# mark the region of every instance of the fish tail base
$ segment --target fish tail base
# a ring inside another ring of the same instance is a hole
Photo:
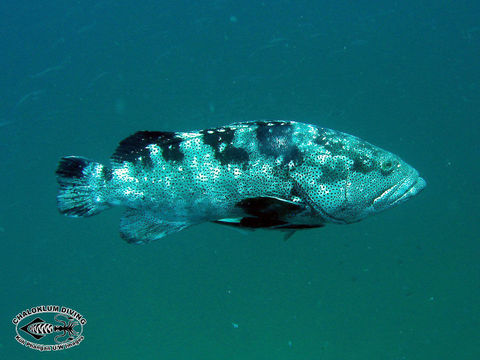
[[[57,197],[57,205],[59,212],[71,217],[86,217],[94,215],[110,207],[107,197],[107,183],[109,179],[110,170],[103,165],[82,157],[71,156],[65,157],[60,160],[56,173],[59,186],[59,191]]]

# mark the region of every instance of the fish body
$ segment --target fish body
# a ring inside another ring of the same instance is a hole
[[[121,141],[111,160],[109,167],[81,157],[72,156],[62,158],[56,171],[59,190],[57,201],[59,211],[67,216],[82,217],[94,215],[111,206],[121,205],[127,208],[120,225],[121,236],[130,243],[145,243],[202,222],[214,222],[235,227],[255,229],[260,228],[291,231],[308,228],[321,227],[328,223],[349,224],[403,202],[423,189],[426,183],[416,170],[395,155],[354,136],[333,130],[293,121],[254,121],[191,132],[172,132],[140,131]]]

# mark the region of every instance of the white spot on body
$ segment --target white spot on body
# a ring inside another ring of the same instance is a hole
[[[220,177],[221,173],[221,169],[217,167],[215,169],[214,167],[213,173],[213,177],[214,179],[218,179]]]
[[[194,132],[190,133],[180,133],[178,134],[180,138],[182,138],[184,140],[194,140],[199,137],[199,134]]]
[[[194,134],[185,134],[187,135],[191,138],[187,140],[189,141],[184,141],[181,143],[181,147],[183,150],[187,150],[198,149],[199,146],[203,143],[201,139],[198,135],[199,134],[192,135]]]
[[[126,188],[124,191],[124,195],[127,197],[133,197],[135,198],[144,197],[144,192],[140,191],[136,191],[135,189],[130,188]]]
[[[312,187],[316,185],[317,185],[317,181],[313,178],[306,177],[305,179],[304,179],[307,184]]]
[[[193,156],[193,157],[191,161],[191,167],[194,168],[198,167],[198,158],[197,156]]]
[[[200,181],[203,182],[207,182],[209,179],[202,173],[198,173],[195,177],[195,179]]]
[[[151,155],[155,156],[159,154],[160,150],[160,149],[157,145],[153,144],[148,145],[147,147],[149,150]]]
[[[261,169],[261,172],[265,174],[265,175],[269,175],[271,171],[272,167],[270,165],[266,164],[264,164]]]
[[[323,154],[321,155],[316,156],[316,159],[319,164],[324,164],[330,160],[332,156]]]
[[[114,170],[114,175],[120,179],[125,182],[134,182],[136,181],[135,177],[134,177],[130,175],[130,171],[125,165],[123,168],[119,168]]]

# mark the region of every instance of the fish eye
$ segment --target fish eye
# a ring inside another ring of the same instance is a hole
[[[382,162],[380,166],[382,172],[386,172],[387,173],[392,171],[394,167],[394,162],[390,160],[386,160]]]

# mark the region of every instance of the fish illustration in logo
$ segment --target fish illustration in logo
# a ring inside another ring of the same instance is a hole
[[[22,327],[20,329],[28,334],[38,340],[50,334],[57,332],[61,332],[62,334],[56,335],[54,339],[55,343],[62,343],[70,341],[76,337],[80,335],[74,328],[80,323],[71,317],[60,314],[57,314],[54,319],[63,325],[55,325],[45,322],[42,318],[38,317]],[[64,320],[60,319],[62,316]]]
[[[121,141],[112,157],[109,167],[82,157],[72,156],[62,158],[56,172],[59,189],[57,201],[59,211],[67,216],[78,217],[92,216],[112,206],[121,205],[127,208],[120,225],[121,236],[129,243],[147,243],[196,224],[211,222],[239,228],[284,230],[290,234],[299,229],[322,227],[328,223],[348,224],[397,205],[419,193],[427,184],[416,170],[395,155],[354,136],[333,130],[293,121],[253,121],[233,124],[221,127],[191,132],[140,131]]]

